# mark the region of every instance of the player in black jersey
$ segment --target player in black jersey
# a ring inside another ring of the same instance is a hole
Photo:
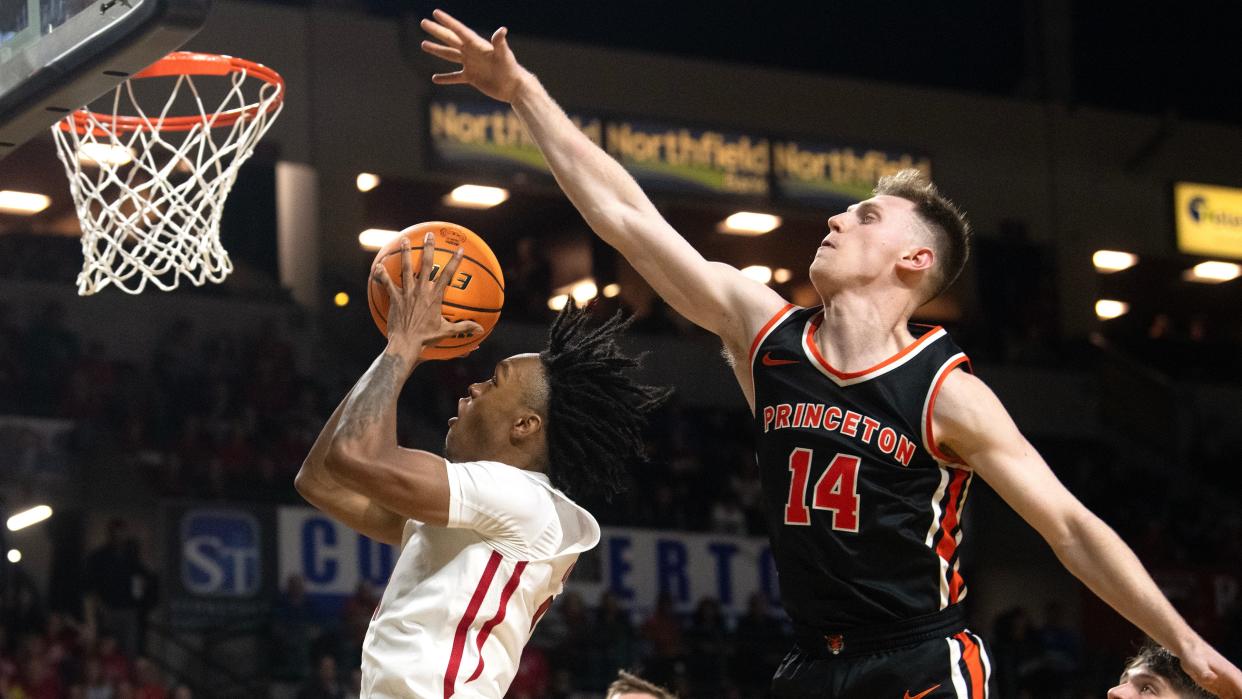
[[[950,285],[966,262],[968,230],[964,217],[922,176],[911,170],[882,180],[875,195],[832,217],[809,271],[823,306],[799,309],[729,265],[707,261],[670,227],[630,175],[575,127],[533,76],[515,61],[502,27],[488,41],[439,10],[421,25],[435,40],[422,43],[426,52],[462,66],[459,71],[433,76],[437,84],[470,84],[490,97],[510,103],[543,153],[558,182],[596,234],[620,251],[664,300],[689,320],[721,337],[755,418],[759,462],[783,600],[799,636],[773,681],[775,696],[931,699],[988,696],[990,667],[981,640],[965,627],[960,609],[967,588],[958,571],[961,515],[974,474],[980,476],[1047,540],[1067,568],[1099,596],[1176,655],[1190,676],[1223,698],[1242,699],[1242,673],[1193,631],[1170,605],[1124,542],[1068,492],[1018,430],[994,394],[968,371],[969,364],[942,329],[912,326],[911,313]]]

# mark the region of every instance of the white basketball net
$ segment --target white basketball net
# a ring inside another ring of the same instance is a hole
[[[196,286],[222,282],[234,267],[219,240],[219,227],[224,204],[240,168],[283,108],[282,88],[241,71],[222,76],[178,76],[169,99],[157,115],[149,116],[134,96],[133,79],[125,81],[114,90],[111,115],[80,111],[87,121],[77,127],[70,116],[52,129],[82,227],[83,268],[77,280],[78,294],[90,295],[112,284],[131,295],[142,292],[148,281],[163,291],[175,289],[182,277]],[[197,106],[199,119],[189,131],[160,130],[183,89]],[[231,82],[226,98],[212,110],[206,107],[194,79]],[[241,109],[242,115],[231,125],[216,125],[222,112]],[[133,115],[142,121],[140,128],[120,128],[117,116]],[[246,92],[258,95],[247,101]]]

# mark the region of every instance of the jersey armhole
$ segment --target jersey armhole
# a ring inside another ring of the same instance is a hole
[[[955,464],[969,466],[960,459],[950,456],[940,449],[933,433],[933,419],[935,404],[938,394],[951,371],[960,366],[969,373],[973,373],[969,358],[963,353],[959,352],[947,360],[936,373],[925,400],[922,423],[924,447],[935,459],[944,463]]]
[[[748,364],[753,365],[755,354],[763,341],[781,321],[791,312],[796,308],[793,303],[787,303],[778,311],[762,326],[753,339],[748,355]]]

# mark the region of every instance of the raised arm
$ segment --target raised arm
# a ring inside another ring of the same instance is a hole
[[[489,42],[449,15],[437,9],[434,20],[424,19],[421,27],[439,42],[423,41],[422,48],[432,55],[460,64],[461,70],[432,76],[437,84],[469,84],[491,98],[510,103],[543,153],[558,183],[595,233],[619,251],[669,305],[697,325],[720,336],[735,354],[740,347],[742,360],[754,332],[786,303],[772,289],[748,279],[730,265],[707,261],[671,227],[624,168],[577,129],[532,73],[518,64],[507,42],[505,27],[497,30]]]
[[[340,484],[331,474],[327,461],[332,438],[337,428],[344,405],[344,400],[335,410],[321,431],[295,478],[295,488],[310,504],[353,529],[377,541],[394,545],[400,544],[406,519],[375,502],[370,498]]]
[[[372,273],[387,289],[391,300],[388,321],[389,344],[360,379],[324,427],[294,483],[308,501],[366,535],[388,543],[399,543],[406,519],[414,519],[442,526],[448,519],[449,489],[445,460],[437,454],[399,447],[396,436],[396,403],[401,390],[416,365],[423,346],[448,336],[481,331],[473,321],[449,322],[440,315],[444,288],[454,276],[462,257],[460,249],[437,278],[431,282],[434,236],[426,235],[419,277],[414,278],[406,245],[402,243],[402,288],[397,288],[381,264]]]
[[[1028,523],[1041,534],[1067,569],[1103,600],[1149,636],[1179,657],[1184,669],[1195,681],[1224,699],[1242,699],[1242,673],[1187,625],[1156,585],[1133,552],[1115,532],[1091,512],[1067,490],[1017,428],[999,400],[980,380],[964,372],[954,372],[947,378],[934,406],[933,437],[943,450],[967,463]]]

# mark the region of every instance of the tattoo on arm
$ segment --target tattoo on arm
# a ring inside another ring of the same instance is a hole
[[[390,417],[395,418],[395,403],[408,373],[401,359],[388,354],[382,354],[367,372],[357,386],[356,393],[347,399],[339,430],[342,437],[352,439],[363,437],[377,425]]]

